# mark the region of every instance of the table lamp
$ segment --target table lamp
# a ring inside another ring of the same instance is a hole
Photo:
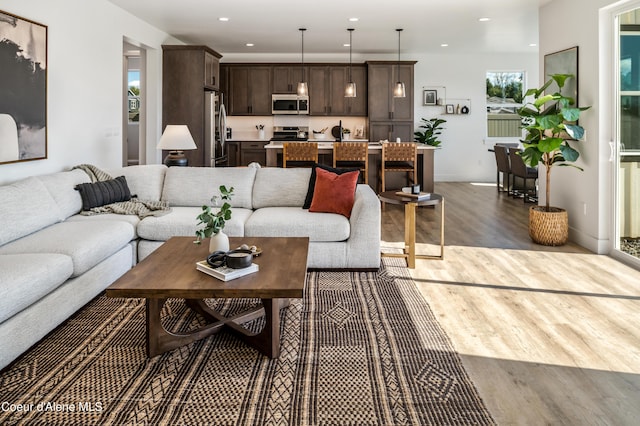
[[[164,164],[167,166],[187,166],[188,161],[184,154],[183,150],[190,150],[197,149],[197,147],[187,125],[167,125],[157,145],[157,149],[168,150],[171,152],[164,158]]]

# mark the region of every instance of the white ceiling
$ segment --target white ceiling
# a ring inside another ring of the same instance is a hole
[[[466,52],[506,53],[538,51],[529,44],[538,44],[538,7],[552,0],[293,0],[135,0],[108,0],[114,4],[156,27],[189,44],[205,44],[222,54],[250,55],[255,54],[293,54],[301,51],[300,27],[305,27],[305,54],[334,54],[349,51],[342,45],[349,42],[348,28],[353,28],[353,54],[362,56],[397,53],[398,43],[396,28],[403,28],[401,54],[424,53]],[[228,22],[219,21],[220,16],[229,18]],[[349,22],[352,17],[360,18],[358,22]],[[479,22],[482,17],[491,18],[486,22]],[[254,43],[255,47],[247,47],[245,43]],[[449,47],[440,47],[445,42]]]

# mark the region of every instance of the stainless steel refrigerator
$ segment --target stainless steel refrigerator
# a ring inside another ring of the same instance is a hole
[[[210,159],[210,167],[219,167],[227,165],[227,155],[225,146],[227,130],[226,113],[223,101],[223,94],[219,92],[205,92],[205,158]]]

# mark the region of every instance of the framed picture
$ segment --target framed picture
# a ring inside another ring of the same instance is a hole
[[[575,102],[575,106],[578,106],[578,45],[564,50],[544,55],[544,81],[548,80],[552,74],[572,74],[575,78],[568,79],[562,90],[562,95],[573,98]],[[558,87],[554,85],[550,90],[555,91]]]
[[[447,104],[446,107],[446,113],[449,114],[454,114],[455,112],[454,105],[452,104]]]
[[[43,159],[47,158],[47,26],[29,20],[0,10],[0,95],[0,157],[0,164]]]
[[[437,103],[437,90],[423,90],[423,105],[428,106],[435,106]]]

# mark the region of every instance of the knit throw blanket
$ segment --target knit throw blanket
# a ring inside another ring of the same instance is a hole
[[[110,213],[112,214],[135,215],[142,219],[148,216],[161,216],[171,211],[168,202],[164,201],[146,200],[137,199],[137,195],[133,195],[129,201],[118,202],[81,211],[80,214],[89,216],[93,215]],[[71,168],[83,170],[90,178],[92,182],[104,181],[113,179],[113,177],[104,171],[93,165],[89,164],[82,164]]]

